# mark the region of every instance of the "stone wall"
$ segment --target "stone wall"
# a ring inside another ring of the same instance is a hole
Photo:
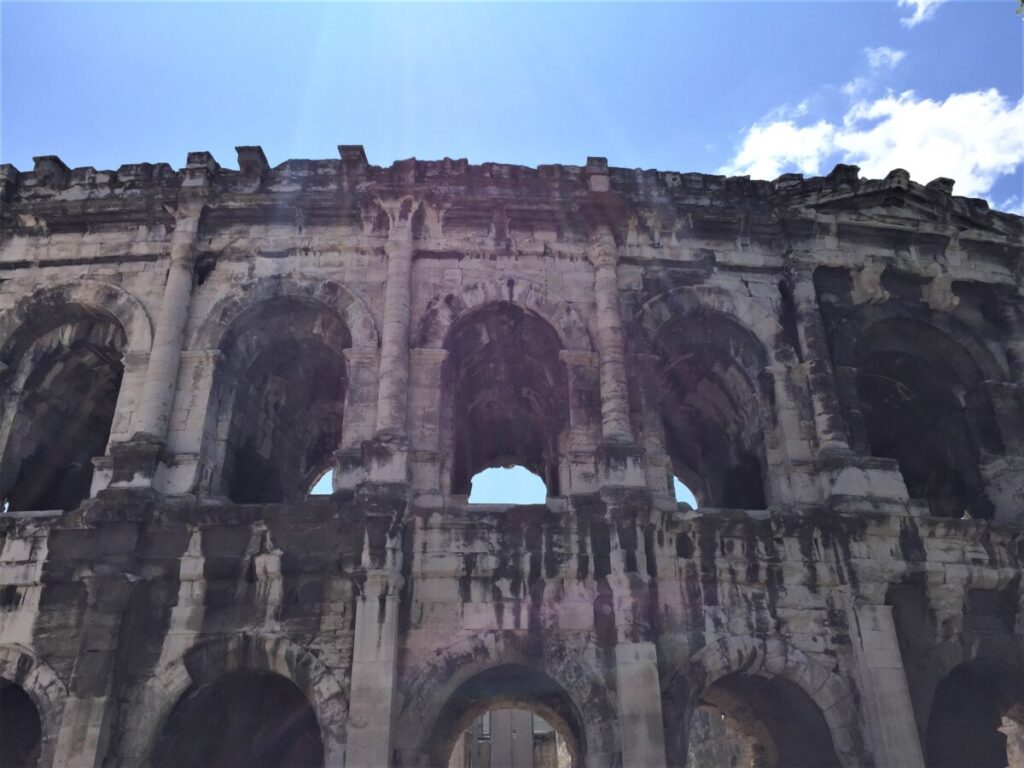
[[[370,166],[361,147],[340,146],[340,160],[290,161],[270,169],[259,147],[239,147],[237,172],[199,151],[177,172],[166,164],[68,169],[56,156],[39,157],[31,173],[0,165],[0,494],[8,504],[0,519],[0,728],[22,733],[9,758],[45,766],[244,765],[446,766],[455,740],[488,707],[515,706],[542,715],[560,735],[576,766],[642,768],[704,764],[775,766],[1024,766],[1020,525],[1024,517],[1024,303],[1020,294],[1024,220],[953,195],[949,179],[916,184],[901,170],[867,181],[850,165],[817,179],[788,174],[773,181],[611,168],[604,159],[534,168],[450,160]],[[469,481],[480,469],[524,465],[546,480],[546,505],[469,505]],[[333,468],[334,495],[307,497],[313,481]],[[694,490],[700,509],[675,502],[673,476]]]

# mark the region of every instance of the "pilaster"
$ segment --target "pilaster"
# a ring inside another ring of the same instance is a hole
[[[875,758],[877,768],[924,768],[924,761],[915,720],[913,705],[900,651],[891,606],[872,604],[855,605],[852,626],[854,637],[853,647],[860,685],[861,703],[871,750]]]
[[[367,499],[368,509],[362,563],[363,577],[356,603],[356,610],[345,768],[379,768],[392,765],[393,724],[395,700],[398,639],[398,614],[403,583],[399,517],[404,514],[405,499],[395,495],[390,498]],[[389,507],[395,516],[386,514]],[[365,487],[363,493],[374,493]]]

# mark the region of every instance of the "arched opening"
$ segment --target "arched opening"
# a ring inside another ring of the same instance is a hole
[[[310,489],[309,496],[328,496],[333,494],[333,487],[334,469],[332,467],[322,473],[317,479]]]
[[[927,501],[934,516],[990,518],[994,510],[986,495],[979,467],[983,450],[1001,450],[992,404],[985,390],[982,373],[962,348],[932,326],[907,319],[896,319],[875,324],[862,334],[855,347],[857,373],[856,386],[869,451],[875,456],[896,459],[911,497]]]
[[[0,765],[4,768],[31,768],[37,765],[42,743],[42,732],[41,721],[38,710],[24,689],[10,681],[0,678]]]
[[[687,762],[689,766],[713,766],[724,768],[833,768],[839,765],[829,727],[820,709],[805,691],[795,684],[781,677],[766,677],[735,672],[718,679],[702,693],[690,726]]]
[[[469,504],[544,504],[547,496],[547,490],[543,480],[537,475],[524,467],[516,465],[511,467],[494,467],[486,469],[474,475],[471,481],[471,490],[468,500]]]
[[[563,435],[568,425],[568,383],[565,365],[560,358],[561,344],[555,329],[539,317],[509,302],[484,306],[459,319],[449,331],[444,345],[449,354],[443,369],[443,391],[447,392],[442,424],[450,450],[450,493],[468,496],[472,477],[487,468],[520,465],[541,478],[551,496],[559,495],[559,465]]]
[[[157,742],[152,762],[156,768],[209,768],[219,766],[250,766],[254,768],[314,768],[324,765],[324,753],[319,726],[312,706],[298,687],[283,676],[264,672],[240,671],[228,674],[211,683],[190,689],[175,706]]]
[[[93,473],[93,458],[104,455],[110,434],[122,378],[126,334],[117,320],[105,314],[75,306],[66,306],[28,332],[23,349],[13,351],[15,368],[6,397],[8,432],[0,476],[0,490],[9,510],[73,509],[90,496]]]
[[[532,668],[519,665],[505,665],[482,672],[459,686],[446,703],[431,728],[426,749],[432,765],[446,765],[461,768],[531,768],[577,768],[584,763],[586,746],[579,713],[566,692],[546,675]],[[489,725],[489,744],[481,744],[485,722]],[[481,763],[486,758],[492,762]]]
[[[240,317],[222,345],[228,363],[221,403],[219,434],[223,459],[223,492],[236,503],[262,503],[300,500],[306,497],[316,478],[333,457],[341,436],[347,380],[344,351],[352,341],[342,318],[322,304],[289,297],[267,300]]]
[[[959,665],[938,685],[931,707],[925,741],[926,764],[931,768],[1004,768],[1008,765],[1007,736],[1000,730],[1005,715],[1013,709],[1014,702],[1006,690],[1008,683],[1019,678],[997,664],[976,661]]]
[[[758,509],[766,508],[763,474],[764,430],[758,380],[765,365],[760,346],[750,334],[730,319],[712,313],[693,313],[668,323],[660,330],[654,342],[657,389],[666,449],[671,462],[671,475],[682,479],[701,506]]]

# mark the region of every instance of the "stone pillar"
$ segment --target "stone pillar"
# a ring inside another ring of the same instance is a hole
[[[342,435],[335,456],[334,490],[353,488],[366,479],[366,469],[363,446],[372,440],[376,427],[376,413],[379,366],[379,357],[377,348],[348,348],[344,350],[347,378]]]
[[[409,367],[409,337],[411,289],[410,285],[413,249],[412,229],[409,220],[401,221],[397,213],[392,222],[388,241],[385,247],[388,265],[381,337],[380,371],[377,407],[376,431],[378,435],[405,437],[407,427]]]
[[[141,398],[136,413],[136,425],[129,443],[111,449],[114,460],[114,485],[150,485],[165,444],[175,393],[194,280],[195,246],[207,187],[218,166],[208,152],[189,153],[182,189],[179,196],[175,228],[172,236],[169,266],[159,313],[156,319],[152,344]]]
[[[411,207],[407,202],[392,210],[389,237],[385,247],[388,265],[384,302],[376,415],[376,428],[374,438],[364,444],[364,460],[371,482],[407,483],[409,479],[407,430],[409,398],[409,339],[412,259],[414,247],[411,224]]]
[[[617,257],[613,243],[603,243],[593,256],[595,268],[596,338],[599,361],[602,428],[603,440],[607,442],[629,442],[633,440],[629,411],[628,389],[625,366],[625,346],[618,292]]]
[[[638,642],[619,642],[615,649],[620,731],[622,735],[622,768],[663,768],[666,764],[661,699],[660,677],[658,671],[656,646],[651,641]]]
[[[366,577],[356,603],[356,609],[345,766],[349,768],[380,768],[392,765],[392,728],[396,675],[399,597],[402,586],[400,570],[401,552],[398,542],[389,542],[386,559],[381,568],[373,566],[370,555],[372,534],[368,533],[364,554]]]
[[[135,434],[142,433],[162,441],[166,435],[180,362],[184,333],[191,301],[195,255],[195,244],[199,223],[199,208],[180,209],[172,239],[169,269],[159,314],[157,319],[141,402],[138,412],[138,427]]]
[[[612,590],[616,628],[615,665],[623,768],[665,768],[666,756],[660,680],[657,659],[657,647],[651,639],[652,634],[649,620],[650,586],[638,513],[651,507],[649,493],[637,489],[620,489],[611,493],[603,492],[610,510],[609,520],[611,575],[607,578]]]
[[[909,689],[900,651],[891,606],[872,604],[861,604],[854,608],[853,635],[855,658],[857,665],[862,708],[867,726],[870,751],[874,755],[877,768],[923,768],[924,762]]]
[[[850,454],[850,447],[845,428],[834,376],[825,328],[820,313],[812,277],[809,271],[799,270],[793,282],[792,289],[797,321],[797,330],[809,386],[819,451],[823,453]]]
[[[88,555],[96,573],[84,579],[88,596],[79,634],[75,666],[71,676],[56,744],[53,768],[98,768],[104,763],[112,729],[117,719],[117,692],[113,686],[118,678],[119,638],[121,623],[134,586],[126,575],[133,570],[134,553],[138,535],[138,523],[89,519],[99,546]]]

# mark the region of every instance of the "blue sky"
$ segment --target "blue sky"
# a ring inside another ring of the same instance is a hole
[[[363,143],[372,163],[387,164],[398,158],[466,157],[473,162],[582,164],[587,155],[604,155],[616,166],[768,175],[791,169],[826,173],[837,160],[854,160],[878,176],[899,159],[917,181],[948,174],[958,180],[958,191],[987,197],[1001,207],[1023,206],[1024,108],[1021,104],[1023,23],[1014,14],[1015,0],[964,2],[868,0],[856,2],[751,2],[511,4],[87,3],[1,3],[0,160],[29,170],[34,154],[58,154],[69,164],[113,168],[125,162],[164,161],[180,168],[188,150],[209,149],[226,166],[235,167],[234,145],[261,144],[273,165],[293,157],[334,157],[339,143]]]
[[[181,168],[188,150],[211,150],[224,166],[236,167],[234,146],[260,143],[272,165],[290,158],[336,158],[338,144],[362,143],[371,163],[385,165],[402,158],[466,157],[472,162],[583,164],[588,155],[605,155],[616,166],[774,177],[782,172],[827,173],[836,161],[855,162],[875,178],[900,165],[921,183],[943,174],[957,180],[956,193],[987,198],[996,207],[1024,214],[1024,23],[1014,13],[1016,1],[869,0],[820,2],[571,3],[567,4],[117,3],[0,2],[0,160],[28,171],[34,155],[57,154],[69,165],[114,169],[125,163],[164,161]]]

